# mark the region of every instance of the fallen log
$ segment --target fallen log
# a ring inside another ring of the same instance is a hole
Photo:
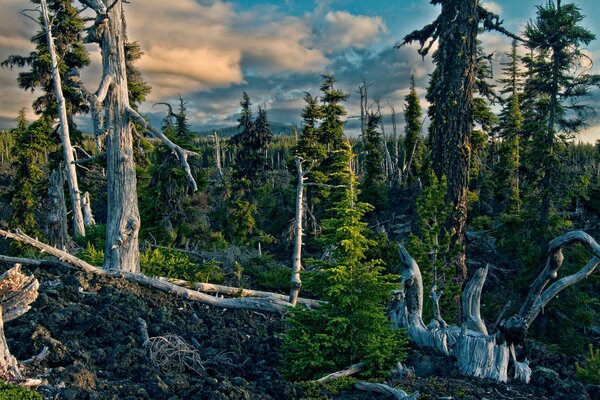
[[[286,301],[289,299],[289,295],[285,295],[277,293],[254,290],[207,283],[194,283],[178,279],[159,277],[159,281],[167,281],[176,285],[191,288],[204,293],[213,293],[238,297],[257,297],[272,298],[277,300]],[[298,298],[296,302],[311,308],[318,308],[324,304],[324,302],[318,300],[303,298]]]
[[[160,290],[169,293],[174,294],[187,300],[212,305],[218,307],[232,309],[240,309],[285,314],[290,304],[286,301],[279,300],[275,298],[222,298],[209,295],[198,291],[185,288],[172,283],[149,277],[139,273],[115,270],[106,270],[98,268],[66,252],[50,246],[19,231],[14,232],[10,232],[0,229],[0,235],[5,237],[31,246],[38,249],[43,252],[57,258],[62,262],[72,265],[92,274],[103,275],[109,275],[115,277],[119,277],[138,284]]]

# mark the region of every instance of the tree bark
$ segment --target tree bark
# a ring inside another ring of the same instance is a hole
[[[291,287],[290,291],[289,302],[294,306],[296,305],[302,285],[300,274],[302,267],[301,258],[303,239],[303,227],[302,229],[304,212],[303,205],[303,198],[305,175],[302,166],[302,160],[296,156],[295,160],[297,172],[296,205],[295,214],[295,234],[294,251],[292,260]]]
[[[48,227],[48,237],[51,245],[62,250],[67,251],[70,245],[69,241],[67,225],[67,212],[65,203],[64,188],[65,175],[61,166],[53,171],[50,176],[48,192],[49,202],[49,211],[47,219]]]
[[[4,333],[4,322],[10,321],[24,314],[31,308],[30,304],[34,302],[38,294],[39,282],[32,276],[26,276],[20,270],[20,265],[18,264],[0,276],[0,378],[7,381],[18,380],[23,378],[18,362],[11,354],[7,345]]]
[[[86,2],[93,7],[97,14],[95,26],[95,31],[100,44],[102,55],[103,76],[110,76],[110,84],[103,103],[107,132],[106,143],[107,165],[107,202],[106,245],[104,255],[104,268],[108,270],[119,270],[139,273],[139,257],[138,236],[140,221],[137,199],[137,183],[133,152],[131,123],[128,111],[129,103],[124,47],[125,35],[123,5],[121,0],[105,1]]]
[[[385,395],[393,398],[397,400],[410,400],[417,399],[419,394],[418,391],[410,395],[409,395],[404,391],[400,389],[393,388],[387,385],[379,383],[363,382],[358,382],[354,385],[356,389]]]
[[[89,192],[85,192],[81,199],[82,204],[82,208],[84,219],[84,223],[86,227],[95,225],[96,223],[92,212]]]
[[[80,194],[78,184],[76,167],[74,163],[73,149],[71,145],[66,104],[62,89],[62,82],[59,71],[59,64],[51,29],[52,28],[49,19],[49,14],[46,0],[41,0],[41,8],[50,55],[52,79],[53,79],[59,117],[60,133],[64,158],[66,165],[66,175],[68,184],[73,215],[73,231],[76,236],[85,236],[85,229],[82,211],[80,201]]]

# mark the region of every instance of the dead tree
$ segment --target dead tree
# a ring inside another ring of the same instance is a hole
[[[47,217],[48,229],[48,237],[51,245],[58,248],[66,251],[70,247],[70,243],[67,230],[67,212],[65,204],[64,188],[65,176],[62,166],[53,171],[50,177],[48,190],[49,206],[49,212]]]
[[[68,122],[66,101],[63,94],[61,77],[59,71],[59,62],[52,33],[52,25],[50,21],[49,13],[46,0],[41,0],[41,9],[50,56],[51,68],[51,72],[57,104],[59,120],[59,130],[62,144],[63,154],[66,166],[65,167],[73,215],[73,231],[75,235],[85,236],[85,228],[78,184],[76,166],[74,163],[74,151],[71,143]]]
[[[314,165],[314,161],[305,171],[302,165],[303,160],[300,157],[296,156],[295,160],[297,172],[296,205],[294,231],[295,236],[294,249],[292,260],[291,287],[290,291],[289,302],[292,306],[296,305],[302,284],[300,275],[302,268],[301,257],[303,241],[303,217],[305,212],[304,207],[304,197],[303,195],[305,186],[315,186],[333,188],[342,188],[346,185],[331,185],[318,183],[306,182],[306,178]]]
[[[487,274],[487,267],[476,271],[470,282],[466,285],[462,295],[462,326],[451,325],[445,326],[435,319],[427,327],[422,320],[423,290],[423,282],[418,264],[408,253],[404,247],[400,246],[399,253],[402,266],[400,273],[402,277],[402,285],[396,293],[396,298],[391,310],[390,317],[395,326],[406,328],[410,339],[420,347],[455,357],[460,371],[465,375],[507,381],[509,363],[512,359],[516,379],[528,382],[531,372],[527,361],[517,362],[513,347],[524,343],[528,328],[546,304],[563,290],[581,281],[591,275],[600,263],[600,245],[590,236],[582,231],[573,231],[550,241],[547,265],[531,287],[530,292],[518,313],[499,324],[497,332],[489,333],[480,315],[480,303],[481,293]],[[560,278],[548,287],[549,283],[557,278],[557,273],[563,261],[562,249],[574,243],[581,243],[594,255],[579,272]],[[434,300],[434,307],[439,308],[439,295]],[[439,310],[434,310],[434,314],[439,316]]]
[[[193,190],[198,190],[187,160],[192,153],[176,145],[157,129],[151,125],[130,106],[129,102],[126,69],[125,44],[126,35],[122,0],[79,0],[88,8],[95,12],[96,16],[94,24],[88,31],[87,41],[98,43],[102,53],[102,79],[98,90],[93,94],[81,87],[89,101],[97,137],[105,136],[107,165],[107,194],[108,210],[106,226],[106,240],[104,269],[135,272],[139,271],[139,257],[138,234],[140,227],[140,219],[137,200],[137,185],[133,153],[132,120],[136,121],[154,136],[158,138],[173,151],[181,163]]]
[[[22,273],[20,269],[20,265],[16,264],[13,268],[9,270],[0,276],[0,379],[8,381],[20,380],[24,378],[19,365],[15,357],[11,355],[7,345],[4,333],[4,323],[15,319],[24,314],[31,308],[30,304],[34,302],[38,294],[39,282],[32,276],[27,276]]]

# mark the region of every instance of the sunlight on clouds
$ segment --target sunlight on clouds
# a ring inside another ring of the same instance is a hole
[[[326,14],[325,19],[327,26],[324,31],[322,37],[323,42],[326,43],[326,48],[330,51],[348,48],[350,47],[363,48],[368,44],[372,42],[381,34],[387,32],[387,28],[384,23],[381,17],[372,17],[360,15],[353,15],[344,11],[331,11]]]

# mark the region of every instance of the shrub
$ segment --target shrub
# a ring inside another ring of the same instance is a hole
[[[0,381],[0,400],[13,400],[17,399],[22,400],[42,400],[43,398],[40,394],[34,391],[26,389],[20,386]]]
[[[218,262],[212,260],[207,262],[202,263],[194,261],[188,256],[174,249],[154,248],[156,249],[149,248],[140,254],[140,265],[142,272],[149,276],[157,276],[187,280],[193,282],[205,282],[220,283],[224,280],[224,275]]]
[[[600,384],[600,349],[594,349],[592,344],[589,344],[589,353],[586,360],[585,367],[581,367],[578,362],[576,365],[576,375],[577,379],[587,383],[594,384]]]

